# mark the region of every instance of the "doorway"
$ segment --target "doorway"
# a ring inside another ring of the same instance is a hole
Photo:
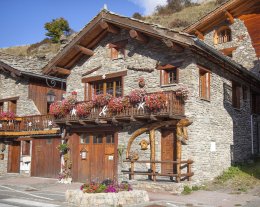
[[[173,129],[162,129],[161,132],[161,160],[164,161],[176,161],[176,141],[175,130]],[[176,173],[176,165],[175,165],[171,163],[162,163],[161,168],[162,173],[165,174],[171,174]]]
[[[7,172],[10,173],[19,173],[20,171],[20,142],[16,141],[14,141],[9,145],[8,150],[8,167]]]
[[[78,136],[74,134],[71,138],[72,142],[71,141],[72,159],[72,176],[74,181],[86,182],[87,181],[96,181],[101,182],[106,179],[110,179],[112,180],[116,177],[117,163],[117,155],[116,151],[117,145],[117,134],[111,133],[104,133],[83,133]],[[82,159],[81,154],[82,151],[87,151],[87,155],[86,159]],[[77,139],[77,143],[75,142]]]

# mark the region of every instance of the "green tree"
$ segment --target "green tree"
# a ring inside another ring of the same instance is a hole
[[[47,30],[46,35],[46,36],[50,37],[53,42],[58,43],[62,34],[69,35],[69,34],[71,30],[69,26],[69,25],[68,21],[61,17],[62,18],[58,18],[54,19],[50,22],[45,23],[44,28]]]

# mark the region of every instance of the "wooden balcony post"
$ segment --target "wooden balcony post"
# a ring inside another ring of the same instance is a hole
[[[177,140],[177,173],[176,182],[179,183],[181,179],[181,157],[182,149],[182,145],[180,140]]]
[[[131,172],[131,175],[130,173],[131,177],[129,176],[130,181],[132,179],[134,179],[134,160],[131,160],[131,170],[130,168]]]
[[[187,162],[187,171],[188,177],[188,181],[191,181],[191,174],[192,176],[191,172],[191,168],[192,160],[188,159]]]
[[[150,160],[152,161],[151,163],[151,167],[153,175],[153,181],[156,181],[156,177],[155,173],[156,171],[155,156],[155,131],[153,128],[152,131],[151,129],[149,133],[150,139],[151,152],[151,156]]]

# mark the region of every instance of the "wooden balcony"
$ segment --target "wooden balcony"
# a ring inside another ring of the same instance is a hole
[[[3,136],[22,136],[30,135],[51,134],[55,134],[59,133],[59,131],[58,127],[54,122],[54,117],[51,115],[33,115],[35,116],[16,117],[16,118],[12,120],[4,119],[0,119],[0,135]]]
[[[150,121],[158,121],[168,119],[180,119],[185,117],[184,112],[184,102],[181,98],[176,96],[174,91],[168,91],[164,93],[166,93],[167,99],[165,106],[161,110],[157,112],[152,112],[144,106],[143,107],[139,105],[133,106],[126,108],[121,112],[112,113],[107,110],[104,111],[104,107],[99,107],[93,108],[89,116],[85,117],[80,117],[74,114],[74,115],[70,114],[64,117],[60,118],[55,117],[55,122],[58,124],[63,124],[70,125],[77,124],[81,125],[102,124],[117,124],[121,122],[126,122],[145,121],[149,120]]]

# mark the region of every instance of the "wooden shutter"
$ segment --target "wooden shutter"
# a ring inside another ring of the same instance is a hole
[[[8,111],[11,112],[16,113],[16,109],[17,105],[16,107],[17,103],[15,99],[15,101],[13,100],[14,101],[9,101],[8,104]]]
[[[200,69],[199,82],[200,83],[199,86],[200,97],[203,99],[209,100],[210,98],[210,73],[207,71]]]
[[[241,96],[240,91],[240,86],[236,83],[233,82],[232,85],[232,99],[233,107],[239,109],[240,107],[240,94]]]

